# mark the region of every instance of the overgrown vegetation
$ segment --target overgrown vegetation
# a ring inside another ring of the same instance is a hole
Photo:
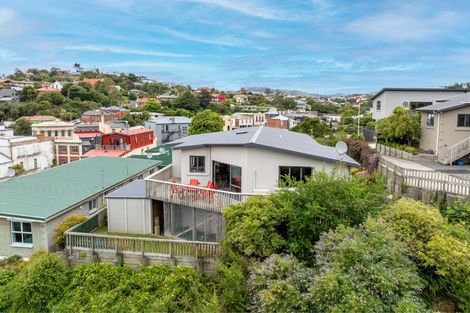
[[[470,233],[468,227],[468,203],[457,202],[437,208],[417,201],[403,199],[396,201],[388,200],[385,186],[380,179],[373,176],[347,176],[340,172],[330,175],[323,172],[318,172],[304,182],[289,182],[289,188],[268,196],[253,197],[242,203],[224,209],[225,235],[216,275],[205,277],[192,268],[182,267],[151,266],[133,270],[124,265],[98,264],[82,265],[70,270],[58,255],[39,253],[26,264],[14,258],[0,262],[0,309],[7,312],[274,312],[445,312],[468,312],[470,308]]]

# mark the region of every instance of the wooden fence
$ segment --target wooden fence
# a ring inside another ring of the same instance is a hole
[[[413,154],[402,150],[385,145],[377,143],[376,145],[376,149],[379,153],[383,155],[390,156],[402,159],[409,159],[413,157]]]
[[[430,170],[416,170],[403,168],[381,158],[380,163],[380,168],[382,172],[388,179],[388,186],[391,191],[401,193],[402,189],[409,187],[425,190],[446,192],[446,193],[459,196],[470,197],[470,181],[446,173]]]

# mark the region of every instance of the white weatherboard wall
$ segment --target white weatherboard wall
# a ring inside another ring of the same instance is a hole
[[[411,102],[430,102],[430,105],[434,100],[445,99],[462,94],[462,91],[385,91],[373,100],[372,107],[371,111],[374,119],[381,119],[390,116],[395,108],[399,106],[403,107],[403,103],[407,102],[409,106]],[[381,109],[377,111],[377,103],[379,100],[381,103]]]
[[[151,200],[147,199],[119,198],[109,198],[108,201],[107,211],[108,217],[108,231],[111,232],[145,234],[152,234],[152,223]]]
[[[273,191],[277,189],[279,176],[279,166],[290,166],[311,167],[316,170],[325,170],[330,173],[338,163],[336,162],[329,162],[300,155],[267,149],[262,149],[254,147],[222,147],[212,146],[214,147],[180,150],[175,150],[180,152],[177,158],[173,159],[174,176],[178,176],[176,171],[180,166],[181,170],[181,179],[182,183],[188,184],[191,178],[198,179],[202,187],[210,180],[212,180],[212,161],[216,161],[238,166],[242,168],[242,193],[265,193]],[[206,173],[189,173],[189,155],[206,156],[205,164],[206,168]],[[179,160],[180,164],[176,164]]]

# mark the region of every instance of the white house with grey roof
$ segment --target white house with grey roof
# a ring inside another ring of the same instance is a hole
[[[145,179],[145,184],[135,183],[108,195],[108,212],[109,228],[114,232],[135,232],[160,235],[194,241],[218,242],[223,239],[223,225],[222,210],[229,205],[241,202],[254,195],[271,193],[279,189],[279,184],[287,175],[300,181],[312,175],[313,171],[322,170],[329,172],[360,165],[347,155],[339,155],[334,148],[321,145],[308,135],[275,128],[260,126],[228,131],[189,136],[171,143],[173,150],[173,159],[171,164]]]
[[[421,112],[421,129],[420,148],[436,155],[440,163],[449,164],[461,159],[466,163],[470,163],[468,157],[470,153],[470,93],[466,93],[455,96],[451,96],[436,100],[432,105],[426,106],[415,110]]]
[[[468,91],[467,89],[457,89],[435,88],[383,88],[371,98],[372,106],[371,111],[373,118],[377,120],[390,116],[395,108],[400,106],[411,110],[430,105],[436,100],[459,95]]]

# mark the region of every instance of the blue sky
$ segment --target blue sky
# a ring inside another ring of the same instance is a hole
[[[41,1],[25,0],[9,1],[1,0],[0,5],[0,73],[9,73],[17,67],[24,69],[31,67],[48,68],[54,66],[70,68],[75,61],[87,68],[97,67],[106,71],[121,71],[141,74],[158,80],[235,90],[242,86],[268,86],[273,88],[296,89],[317,93],[354,92],[372,92],[384,87],[436,87],[470,80],[470,3],[466,1],[367,1],[301,0],[284,1],[264,0],[107,0]]]

